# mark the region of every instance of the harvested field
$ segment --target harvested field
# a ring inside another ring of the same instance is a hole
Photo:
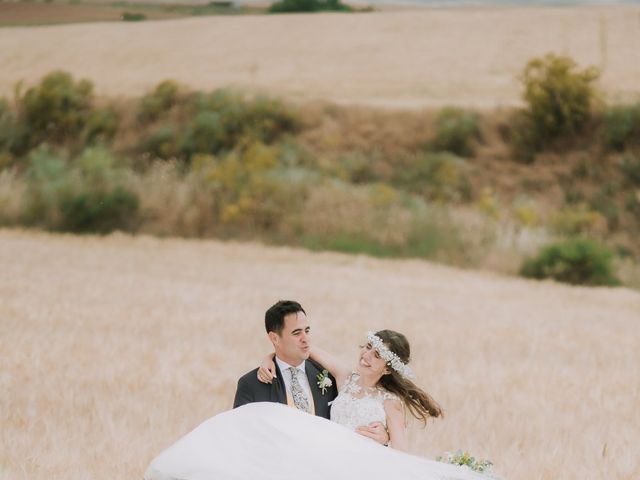
[[[120,21],[124,11],[140,11],[128,7],[118,6],[74,4],[23,2],[11,2],[5,3],[0,1],[0,27],[12,26],[25,26],[95,22],[103,22]],[[180,15],[157,11],[147,11],[150,9],[144,9],[144,13],[148,20],[175,18]]]
[[[15,82],[35,83],[48,72],[61,68],[94,81],[99,94],[110,96],[138,96],[168,77],[199,90],[232,85],[277,94],[301,101],[316,99],[406,108],[452,104],[480,107],[511,106],[519,101],[520,87],[516,77],[529,59],[551,51],[569,55],[583,66],[596,65],[602,69],[602,84],[610,100],[633,100],[640,92],[637,81],[640,76],[640,27],[640,7],[472,8],[403,10],[356,14],[262,15],[252,16],[191,18],[158,22],[110,23],[0,29],[0,94],[11,94]]]
[[[444,407],[447,415],[424,430],[411,428],[413,451],[430,457],[459,447],[495,461],[495,472],[506,479],[629,480],[640,478],[640,420],[636,410],[640,400],[640,293],[624,289],[590,289],[535,282],[459,270],[419,261],[391,261],[256,245],[113,235],[101,238],[0,230],[0,420],[1,428],[0,479],[137,479],[153,455],[208,417],[230,407],[237,377],[252,367],[270,347],[261,326],[264,309],[279,298],[296,298],[307,308],[315,333],[315,342],[352,359],[365,329],[390,328],[405,332],[412,342],[412,363],[420,381]]]

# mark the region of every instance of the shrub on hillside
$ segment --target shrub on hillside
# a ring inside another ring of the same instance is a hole
[[[17,121],[22,124],[20,128],[28,138],[19,142],[17,154],[24,154],[29,148],[39,145],[42,141],[57,144],[73,141],[80,136],[93,110],[93,84],[87,80],[75,81],[69,73],[56,71],[45,76],[38,85],[27,90],[24,95],[18,95],[17,101],[18,109],[18,116]]]
[[[121,18],[123,21],[127,21],[134,22],[146,20],[146,15],[142,13],[128,12],[126,12],[126,11],[122,13]]]
[[[280,169],[280,152],[277,148],[258,143],[254,143],[243,149],[237,149],[218,159],[210,156],[198,156],[194,158],[194,164],[192,168],[199,169],[212,193],[217,212],[216,216],[225,231],[251,235],[256,233],[279,234],[287,225],[287,221],[302,205],[306,192],[304,182],[299,182],[287,177],[286,173]]]
[[[427,199],[442,202],[468,200],[470,196],[470,186],[464,171],[465,164],[464,160],[448,152],[438,152],[419,155],[411,159],[410,163],[398,171],[395,182],[401,186],[407,188],[412,192],[420,194]]]
[[[106,150],[95,148],[85,150],[80,156],[70,161],[44,147],[33,152],[30,158],[30,166],[27,172],[28,185],[25,209],[25,221],[51,229],[76,232],[88,232],[107,233],[119,228],[127,229],[135,218],[138,207],[138,197],[126,187],[124,170],[117,166],[115,158]]]
[[[117,133],[119,121],[119,116],[113,108],[108,107],[103,109],[93,110],[89,115],[83,128],[82,137],[84,144],[87,145],[98,143],[107,143],[111,142]]]
[[[598,70],[592,66],[581,71],[570,57],[547,54],[546,56],[530,60],[519,77],[524,87],[523,98],[526,104],[524,115],[525,122],[518,126],[520,133],[520,139],[536,150],[542,149],[558,138],[579,133],[585,126],[592,116],[592,109],[597,95],[595,83],[599,76]],[[521,130],[526,129],[526,133]]]
[[[450,107],[442,110],[439,114],[436,120],[436,132],[434,137],[429,143],[428,148],[437,151],[447,151],[454,154],[465,157],[473,156],[474,152],[472,142],[480,136],[477,114],[457,108]]]
[[[243,134],[255,140],[266,143],[271,143],[286,133],[294,133],[299,130],[301,123],[299,116],[292,106],[279,99],[262,96],[259,96],[246,102],[242,117],[243,127]]]
[[[143,137],[138,148],[141,152],[153,158],[167,159],[172,158],[176,158],[181,155],[183,147],[182,141],[176,127],[166,125],[158,128]]]
[[[305,12],[328,11],[352,11],[351,7],[343,3],[339,0],[281,0],[274,3],[269,7],[269,13],[288,13]]]
[[[592,241],[583,239],[572,239],[564,242],[553,244],[543,248],[536,257],[526,260],[520,269],[520,274],[526,277],[540,279],[550,278],[565,283],[584,285],[616,285],[620,284],[613,271],[613,253],[609,250]]]
[[[229,89],[220,89],[207,94],[199,94],[194,97],[193,103],[195,114],[206,112],[219,114],[220,118],[220,123],[223,127],[225,136],[229,138],[225,143],[235,145],[242,138],[247,137],[253,141],[270,143],[286,133],[294,133],[299,129],[301,122],[297,112],[292,106],[278,99],[262,96],[250,98],[240,92]]]
[[[164,80],[156,86],[153,91],[143,96],[139,104],[139,108],[137,116],[140,123],[148,123],[157,120],[161,115],[169,110],[179,102],[179,87],[177,83],[171,80]]]
[[[203,111],[196,114],[183,132],[182,147],[182,153],[189,157],[194,154],[200,153],[205,154],[211,154],[216,153],[223,149],[229,149],[233,146],[236,139],[234,134],[228,130],[230,130],[227,120],[221,113],[213,111]]]
[[[633,105],[618,105],[610,107],[605,111],[603,119],[603,140],[606,147],[615,150],[622,150],[634,144],[640,144],[640,102]]]
[[[280,100],[263,97],[247,98],[239,92],[222,89],[208,94],[200,93],[193,96],[188,108],[191,118],[182,129],[163,127],[154,131],[142,140],[139,149],[159,158],[177,157],[188,160],[195,155],[204,154],[215,155],[254,143],[270,144],[285,134],[297,131],[301,123],[297,113],[293,108]]]

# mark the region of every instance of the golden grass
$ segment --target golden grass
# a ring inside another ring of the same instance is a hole
[[[413,365],[422,383],[446,409],[446,417],[431,424],[426,430],[411,428],[413,451],[429,456],[462,447],[496,462],[495,472],[510,480],[637,479],[640,475],[640,423],[637,408],[640,401],[640,293],[624,289],[586,289],[458,270],[418,261],[390,261],[335,254],[315,254],[287,248],[268,248],[260,245],[113,235],[102,238],[0,230],[0,426],[0,479],[136,479],[153,456],[201,421],[231,406],[236,378],[254,365],[269,347],[262,329],[263,310],[278,298],[297,298],[308,308],[318,343],[351,359],[364,330],[386,327],[404,331],[413,343]]]
[[[640,39],[637,6],[586,7],[412,9],[361,14],[251,15],[235,17],[214,17],[133,23],[129,22],[0,29],[0,94],[11,95],[16,82],[23,80],[30,85],[52,70],[63,68],[75,76],[88,78],[96,84],[96,90],[107,96],[139,96],[167,77],[196,89],[206,90],[230,85],[278,94],[301,100],[317,99],[407,108],[453,104],[480,107],[512,105],[519,101],[521,89],[516,78],[528,60],[551,51],[573,57],[581,66],[594,65],[603,68],[602,85],[609,96],[629,99],[637,96],[640,62],[634,61]]]

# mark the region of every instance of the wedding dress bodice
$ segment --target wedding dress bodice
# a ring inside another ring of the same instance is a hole
[[[331,412],[330,416],[331,420],[350,429],[354,430],[359,426],[363,426],[368,425],[373,422],[382,422],[386,427],[386,416],[384,408],[384,401],[390,399],[397,399],[397,396],[379,387],[370,389],[361,387],[358,383],[359,375],[357,372],[352,372],[344,385],[340,387],[338,396],[334,400],[331,405]]]

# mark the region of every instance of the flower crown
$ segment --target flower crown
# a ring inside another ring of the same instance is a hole
[[[411,379],[416,378],[410,367],[401,360],[396,353],[392,352],[384,343],[381,338],[377,336],[374,332],[368,331],[366,335],[367,339],[380,355],[392,369],[399,373],[401,377]]]

